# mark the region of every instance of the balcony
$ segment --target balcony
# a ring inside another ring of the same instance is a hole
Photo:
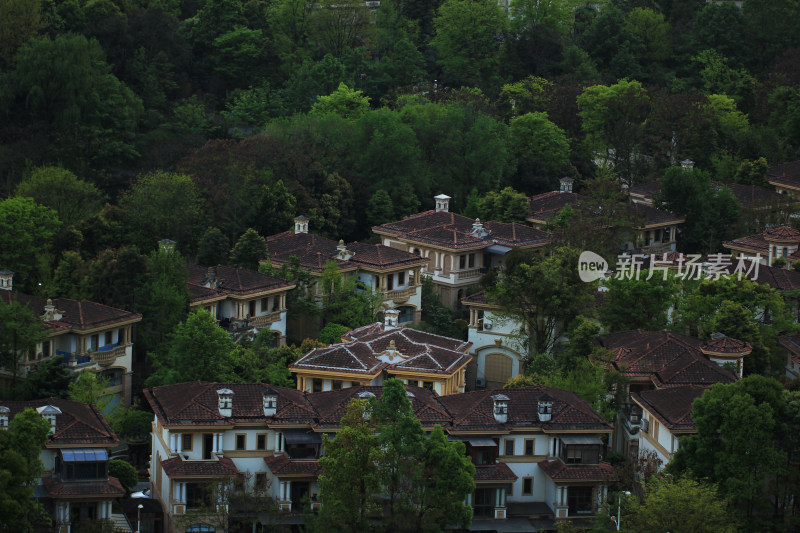
[[[407,302],[409,298],[415,294],[417,290],[418,286],[413,286],[403,289],[393,290],[387,291],[383,293],[384,300],[392,300],[397,304],[401,304]]]
[[[279,310],[268,313],[270,314],[260,316],[252,317],[246,320],[249,327],[263,327],[281,320],[282,311]]]
[[[476,279],[481,277],[485,271],[485,269],[479,268],[472,268],[474,269],[461,270],[456,272],[456,280]]]
[[[63,358],[63,363],[73,367],[79,367],[87,365],[96,364],[104,368],[112,365],[118,357],[125,357],[127,348],[132,345],[130,343],[122,345],[113,345],[102,347],[97,351],[77,352],[68,352],[60,350],[56,350],[56,355]]]

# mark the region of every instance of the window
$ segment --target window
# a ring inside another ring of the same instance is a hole
[[[256,315],[256,303],[255,301],[251,301],[250,303],[249,301],[249,316],[251,317]]]
[[[474,465],[494,465],[496,460],[496,448],[485,446],[481,446],[472,448],[472,454]]]
[[[312,392],[321,392],[323,387],[323,380],[319,378],[314,378],[312,381]]]
[[[474,268],[475,266],[475,254],[473,253],[468,255],[468,267],[470,268]]]
[[[569,511],[569,515],[582,514],[587,514],[592,512],[592,487],[588,486],[589,487],[568,487],[567,492],[567,496]]]
[[[531,456],[535,455],[535,439],[525,439],[524,444],[525,450],[523,454],[527,456]]]
[[[459,256],[459,268],[462,270],[466,268],[466,255],[463,255]]]
[[[526,495],[528,496],[533,495],[533,483],[534,479],[531,477],[525,477],[522,481],[522,495]]]
[[[597,445],[569,445],[562,448],[562,460],[567,464],[598,464],[600,460],[600,456],[601,446]]]
[[[256,445],[256,449],[259,450],[266,450],[267,440],[267,435],[265,434],[258,434],[256,438],[257,440]]]
[[[473,512],[475,517],[492,517],[494,513],[495,495],[495,488],[479,488],[475,490],[473,501]]]
[[[433,390],[434,389],[434,385],[433,382],[428,381],[424,381],[422,387],[429,390]]]
[[[419,382],[416,380],[407,380],[407,384],[413,386],[419,386]]]
[[[246,435],[244,434],[236,434],[235,439],[235,444],[236,450],[245,450],[246,448]]]
[[[212,503],[211,492],[206,484],[193,483],[186,483],[186,499],[187,509],[196,509],[201,508]]]
[[[269,309],[269,298],[262,298],[261,301],[261,311],[266,313]]]
[[[105,345],[109,345],[113,343],[113,332],[111,331],[107,331],[106,333],[105,331],[104,342]]]
[[[191,451],[193,447],[193,434],[182,434],[181,441],[181,451]]]
[[[262,472],[256,472],[254,480],[254,486],[255,490],[266,490],[267,480],[266,473]]]
[[[515,455],[515,443],[513,439],[506,439],[505,442],[505,455],[507,456],[511,456]]]
[[[394,275],[392,274],[388,274],[387,277],[387,290],[394,290]]]
[[[98,345],[98,335],[96,334],[90,336],[89,341],[88,351],[93,351],[91,352],[97,351]]]
[[[405,283],[405,272],[398,272],[397,275],[397,283],[398,287],[404,285]]]
[[[342,387],[342,381],[340,380],[333,380],[332,383],[332,390],[340,390]]]
[[[580,464],[582,460],[582,454],[580,449],[576,446],[568,446],[566,453],[566,464]]]

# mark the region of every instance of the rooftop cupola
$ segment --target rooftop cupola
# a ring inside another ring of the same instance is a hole
[[[309,218],[302,215],[300,215],[294,218],[295,226],[295,231],[294,229],[295,234],[308,233],[309,225]]]
[[[564,177],[559,180],[560,186],[559,192],[563,193],[569,193],[573,192],[574,179],[569,177]]]
[[[728,368],[740,379],[743,375],[743,361],[745,356],[749,355],[752,351],[752,347],[749,343],[730,337],[718,332],[710,334],[712,338],[700,345],[700,349],[703,354],[716,364],[724,368]]]
[[[482,238],[489,234],[484,229],[483,223],[477,218],[476,218],[472,225],[471,234],[480,238]]]
[[[232,409],[234,392],[230,389],[224,388],[217,390],[218,398],[218,407],[220,415],[229,418],[232,416]]]
[[[384,319],[385,329],[392,329],[398,327],[399,323],[399,317],[400,311],[397,309],[386,309],[384,312]]]
[[[6,290],[11,291],[13,287],[13,278],[14,272],[10,270],[6,269],[0,269],[0,290]]]
[[[449,200],[452,198],[443,194],[435,196],[435,207],[436,205],[435,212],[449,212]]]
[[[553,398],[546,393],[539,397],[538,404],[538,417],[539,421],[544,422],[550,422],[552,415]]]
[[[159,248],[162,252],[170,252],[174,251],[176,245],[176,241],[166,238],[159,241],[158,240]]]
[[[340,260],[349,260],[353,256],[352,252],[348,250],[343,240],[341,238],[337,245],[337,253],[336,257]]]
[[[695,162],[689,159],[686,159],[682,161],[681,160],[680,164],[682,168],[686,170],[690,170],[694,168]]]
[[[267,388],[262,391],[263,412],[266,417],[271,417],[276,415],[277,409],[277,394],[275,390],[271,388]]]
[[[36,409],[39,414],[46,420],[50,423],[50,434],[54,434],[57,428],[56,425],[56,416],[62,414],[62,411],[58,407],[51,405],[44,405]]]
[[[57,310],[54,305],[52,299],[48,298],[45,305],[44,309],[44,313],[42,319],[46,321],[56,321],[60,320],[63,316],[63,311]]]
[[[217,271],[215,266],[209,266],[205,276],[200,284],[208,288],[217,288],[221,282],[217,278]]]
[[[496,421],[500,423],[507,423],[508,407],[509,398],[505,395],[501,394],[496,394],[491,397],[493,401],[493,414]]]

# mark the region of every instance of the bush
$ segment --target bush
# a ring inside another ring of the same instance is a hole
[[[124,486],[127,492],[137,484],[139,480],[135,467],[128,462],[124,460],[115,459],[110,461],[108,467],[109,475],[119,479],[120,483]]]
[[[351,329],[346,326],[332,322],[325,325],[319,334],[317,340],[328,345],[341,342],[341,336]]]

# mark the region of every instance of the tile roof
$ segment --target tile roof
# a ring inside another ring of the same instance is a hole
[[[110,498],[115,498],[125,496],[125,490],[117,478],[110,476],[107,481],[82,482],[63,482],[57,476],[54,476],[43,479],[43,484],[48,493],[52,497],[61,497],[78,496],[89,497],[106,496]]]
[[[566,465],[559,459],[541,461],[537,463],[540,469],[549,477],[555,481],[585,481],[610,480],[613,475],[613,468],[609,463],[601,462],[597,465]]]
[[[36,409],[43,406],[52,405],[58,408],[62,413],[56,415],[56,430],[48,440],[47,447],[69,445],[93,445],[99,447],[107,448],[115,446],[119,441],[110,426],[93,405],[63,399],[50,397],[44,399],[28,401],[16,401],[0,400],[0,406],[9,407],[9,420],[13,420],[14,416],[27,408]]]
[[[387,223],[372,228],[375,233],[397,236],[409,241],[455,249],[485,247],[492,244],[498,244],[513,247],[543,246],[549,242],[550,234],[523,224],[489,221],[482,224],[483,230],[480,234],[473,232],[473,224],[478,222],[467,217],[446,211],[427,211],[407,217],[403,220]]]
[[[187,262],[187,284],[195,302],[206,299],[231,295],[240,296],[257,294],[278,289],[288,290],[294,287],[294,284],[279,278],[260,273],[252,270],[241,268],[234,268],[222,265],[207,268]],[[208,286],[210,277],[214,279],[214,286]]]
[[[353,254],[347,259],[338,258],[338,242],[310,233],[298,233],[289,231],[266,237],[270,262],[276,266],[289,262],[292,257],[298,257],[301,267],[316,272],[322,272],[326,263],[334,260],[342,271],[357,268],[369,270],[381,270],[406,266],[426,265],[429,259],[401,250],[378,244],[370,244],[354,242],[346,245],[346,249]]]
[[[49,300],[62,315],[59,320],[46,321],[44,326],[48,329],[82,331],[113,325],[124,322],[139,322],[143,315],[86,300],[74,300],[66,298],[57,298]],[[48,300],[30,295],[17,291],[0,290],[0,299],[9,305],[15,298],[22,305],[39,317],[43,317]]]
[[[747,342],[737,339],[725,336],[722,336],[717,338],[713,338],[704,342],[700,347],[701,351],[706,352],[710,352],[732,354],[749,354],[752,350],[752,346]]]
[[[692,385],[683,385],[672,387],[631,393],[632,399],[641,406],[652,414],[666,427],[672,432],[691,433],[696,432],[696,426],[691,416],[693,401],[702,395],[710,386]]]
[[[654,195],[661,191],[661,186],[660,179],[659,179],[631,186],[628,190],[630,195],[635,195],[650,199],[652,201]]]
[[[476,483],[485,482],[494,482],[498,481],[509,482],[515,482],[518,478],[507,464],[500,462],[498,462],[493,465],[475,465],[475,473],[473,478]]]
[[[290,460],[284,455],[273,456],[265,457],[264,461],[271,472],[278,477],[285,476],[309,476],[318,477],[322,472],[321,467],[317,461],[295,460]]]
[[[489,430],[501,430],[516,427],[535,427],[553,431],[562,430],[582,430],[609,431],[611,427],[585,400],[575,393],[549,387],[538,386],[524,388],[475,391],[441,397],[439,400],[453,416],[452,431]],[[494,416],[492,396],[499,392],[508,397],[508,406],[507,421],[503,423],[497,421]],[[538,415],[538,400],[548,394],[552,402],[552,412],[550,422],[540,422]]]
[[[779,338],[779,343],[787,349],[791,354],[796,355],[800,355],[800,334],[790,335]]]
[[[724,184],[720,182],[712,182],[712,187],[718,191],[725,187],[727,187],[745,208],[754,209],[788,203],[792,201],[790,197],[777,193],[774,189],[763,187],[756,185],[747,185],[735,183]]]
[[[774,184],[783,185],[796,188],[800,188],[800,160],[776,165],[768,169],[766,177],[769,183]]]
[[[343,342],[320,348],[316,348],[288,367],[292,369],[300,369],[336,371],[374,376],[386,370],[390,372],[401,370],[450,375],[468,363],[471,357],[467,352],[472,343],[437,335],[406,327],[387,328],[383,323],[375,323],[349,332],[342,336]],[[395,347],[395,353],[390,353],[392,341]]]
[[[701,385],[708,385],[719,382],[730,383],[737,379],[732,373],[710,361],[700,351],[703,340],[666,331],[631,330],[604,335],[600,337],[600,343],[612,352],[612,363],[616,369],[632,377],[648,378],[658,386],[666,386],[690,384]]]
[[[529,212],[527,219],[531,221],[540,222],[548,221],[567,205],[573,206],[585,216],[591,216],[590,207],[591,203],[590,199],[575,193],[553,191],[528,198]],[[676,224],[684,222],[685,218],[673,214],[669,212],[639,203],[628,203],[618,205],[620,211],[624,211],[634,222],[638,226],[672,223]]]
[[[162,461],[161,464],[166,474],[170,476],[229,476],[238,474],[239,470],[231,459],[226,457],[220,457],[215,461],[188,461],[179,456]]]
[[[769,255],[769,241],[784,242],[791,242],[800,243],[800,232],[788,226],[778,226],[780,227],[771,228],[761,233],[743,237],[728,241],[723,242],[723,246],[729,248],[744,249],[752,253],[760,253],[763,255]]]
[[[223,425],[231,425],[238,422],[266,420],[263,410],[263,391],[269,387],[277,396],[277,412],[271,421],[287,423],[312,423],[315,414],[303,392],[293,389],[257,383],[213,383],[196,381],[145,389],[144,394],[154,412],[164,424]],[[219,413],[217,390],[227,389],[234,391],[232,416],[228,419]]]

